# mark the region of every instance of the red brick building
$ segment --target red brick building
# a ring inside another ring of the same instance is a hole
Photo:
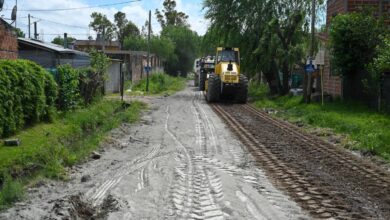
[[[370,8],[375,11],[376,11],[377,15],[390,15],[390,2],[386,0],[327,0],[327,27],[329,27],[331,23],[332,17],[342,13],[346,13],[350,12],[359,11],[366,8]],[[324,83],[324,92],[331,95],[335,97],[343,97],[343,84],[342,80],[338,75],[332,68],[329,51],[327,51],[325,57],[325,64],[323,81]],[[320,34],[319,39],[326,44],[328,40],[326,34]],[[390,24],[390,19],[388,23]]]
[[[17,59],[18,55],[18,46],[16,32],[15,34],[14,28],[1,18],[0,19],[0,59]]]

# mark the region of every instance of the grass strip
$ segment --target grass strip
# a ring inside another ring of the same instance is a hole
[[[249,93],[256,107],[264,109],[273,109],[278,110],[276,116],[286,119],[293,123],[302,123],[313,127],[330,129],[337,134],[347,135],[347,142],[343,145],[353,150],[358,150],[365,154],[378,155],[390,162],[390,115],[377,112],[361,104],[357,103],[337,101],[327,103],[323,106],[318,103],[306,104],[302,103],[302,98],[290,96],[276,97],[272,98],[268,96],[268,88],[264,85],[258,85],[252,82]]]
[[[171,95],[175,93],[184,89],[186,80],[185,78],[178,77],[174,77],[164,73],[155,73],[151,75],[150,74],[149,85],[149,90],[148,94],[151,95]],[[146,86],[147,80],[144,78],[132,87],[132,91],[128,94],[131,95],[142,95],[146,94]]]
[[[21,140],[21,146],[17,147],[6,147],[0,144],[0,209],[7,207],[11,204],[19,200],[23,197],[23,186],[27,184],[38,176],[45,178],[57,179],[61,180],[66,178],[65,168],[76,164],[87,158],[90,153],[98,148],[100,143],[108,132],[124,123],[132,123],[137,121],[140,117],[141,111],[146,108],[145,104],[138,102],[133,102],[130,104],[126,104],[119,101],[109,100],[103,100],[86,108],[66,113],[59,115],[53,123],[47,124],[40,124],[24,130],[11,138],[17,138]]]

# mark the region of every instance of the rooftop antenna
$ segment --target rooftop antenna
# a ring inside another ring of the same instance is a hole
[[[15,24],[15,29],[17,26],[17,21],[16,23],[17,17],[17,0],[16,1],[16,5],[13,7],[11,15],[11,19]]]

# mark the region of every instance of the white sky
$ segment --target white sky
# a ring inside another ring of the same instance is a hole
[[[34,17],[31,22],[38,21],[38,33],[43,36],[45,41],[51,41],[51,39],[59,35],[63,36],[64,31],[70,36],[80,39],[86,39],[90,35],[95,37],[95,33],[87,27],[91,21],[90,14],[95,11],[103,13],[112,21],[114,20],[114,14],[119,11],[126,13],[128,19],[132,21],[141,29],[148,17],[148,11],[152,9],[152,26],[154,33],[159,33],[161,28],[155,17],[154,13],[156,8],[161,10],[162,6],[163,0],[143,0],[139,2],[130,3],[123,5],[88,9],[68,11],[47,12],[26,12],[21,10],[30,9],[46,9],[73,8],[91,6],[105,4],[122,2],[127,0],[37,0],[18,0],[18,14],[17,27],[21,28],[28,36],[28,13]],[[177,10],[182,11],[188,15],[191,28],[202,36],[207,30],[207,21],[203,18],[202,5],[202,0],[177,0]],[[11,10],[15,4],[15,0],[5,0],[4,8],[0,15],[6,18],[10,18]],[[33,24],[31,27],[31,35],[33,35]]]

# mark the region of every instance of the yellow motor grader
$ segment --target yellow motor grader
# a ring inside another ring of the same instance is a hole
[[[225,48],[219,47],[216,54],[215,61],[215,71],[207,75],[206,86],[206,98],[208,102],[218,102],[222,96],[226,97],[235,101],[239,103],[246,103],[248,94],[248,78],[240,73],[240,56],[238,48]]]

